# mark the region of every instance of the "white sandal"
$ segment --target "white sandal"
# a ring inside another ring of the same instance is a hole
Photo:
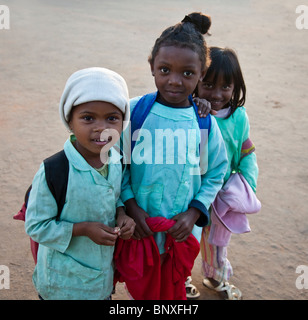
[[[189,276],[186,281],[185,284],[186,291],[186,295],[187,299],[195,299],[199,297],[200,296],[200,292],[198,290],[195,286],[191,284],[192,280],[193,279]]]
[[[227,299],[225,300],[241,300],[242,298],[242,294],[240,290],[238,288],[233,285],[232,285],[227,282],[222,282],[216,287],[214,287],[210,281],[206,278],[204,279],[203,280],[203,285],[210,289],[215,291],[218,292],[224,292],[224,290],[227,294]]]

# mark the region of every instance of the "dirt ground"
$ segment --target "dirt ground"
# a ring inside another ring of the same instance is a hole
[[[260,172],[257,194],[262,204],[261,212],[250,217],[251,232],[243,235],[233,235],[228,253],[234,269],[234,275],[231,281],[241,289],[245,300],[303,300],[308,298],[308,289],[297,289],[296,284],[296,268],[301,265],[308,265],[308,221],[307,217],[308,171],[307,127],[308,29],[296,29],[295,21],[299,15],[295,11],[300,2],[293,0],[282,1],[250,0],[189,0],[178,0],[84,1],[79,0],[29,1],[13,0],[1,2],[10,8],[10,30],[0,30],[0,205],[0,264],[10,268],[10,289],[0,289],[0,300],[36,300],[37,296],[31,278],[34,266],[23,222],[12,220],[13,215],[20,209],[24,193],[43,159],[61,149],[68,135],[58,116],[58,104],[67,78],[76,70],[92,66],[102,66],[119,72],[127,81],[131,97],[156,90],[147,61],[151,48],[163,29],[182,20],[185,15],[196,10],[212,15],[211,37],[205,37],[209,45],[232,47],[238,53],[247,86],[247,100],[246,104],[251,126],[251,137],[255,144]],[[193,279],[201,294],[200,300],[219,300],[219,296],[202,286],[199,255],[193,270]],[[113,298],[117,300],[128,300],[123,288],[119,286]],[[308,273],[305,280],[308,285]]]

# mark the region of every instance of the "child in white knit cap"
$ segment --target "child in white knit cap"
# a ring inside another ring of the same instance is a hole
[[[34,285],[42,299],[110,299],[113,286],[113,256],[114,246],[117,238],[129,239],[134,232],[135,222],[126,215],[121,201],[119,197],[121,190],[122,165],[108,160],[116,155],[118,159],[122,156],[112,147],[117,141],[129,118],[129,99],[127,86],[123,78],[113,71],[103,68],[88,68],[76,72],[68,79],[60,103],[60,116],[67,128],[73,133],[64,145],[64,151],[69,163],[69,173],[65,204],[59,218],[57,218],[57,204],[46,183],[44,164],[41,165],[34,178],[27,208],[25,225],[26,231],[34,241],[39,243],[37,262],[33,276]]]

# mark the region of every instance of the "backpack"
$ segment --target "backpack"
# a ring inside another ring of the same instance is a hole
[[[45,175],[47,184],[52,194],[55,199],[57,204],[58,210],[56,218],[58,220],[60,216],[65,203],[67,188],[69,173],[69,163],[64,151],[63,149],[55,154],[47,158],[43,161],[44,163]],[[27,206],[30,193],[33,185],[30,185],[25,194],[24,202],[21,208],[18,213],[13,216],[13,219],[18,220],[25,221]],[[30,246],[33,258],[36,264],[37,262],[37,253],[39,244],[30,238]],[[126,169],[121,157],[122,173]],[[121,156],[123,155],[122,150],[119,150]]]
[[[59,219],[61,213],[65,202],[68,180],[69,170],[69,165],[68,160],[65,154],[64,150],[59,152],[44,160],[44,165],[46,181],[49,188],[56,201],[58,209],[57,215],[57,219]],[[25,219],[28,201],[32,185],[30,185],[25,194],[25,198],[22,207],[18,213],[12,219],[25,221]],[[38,243],[34,241],[30,238],[30,245],[32,253],[35,263],[37,262],[37,257]]]
[[[47,184],[56,201],[58,209],[57,218],[55,219],[59,219],[62,210],[65,203],[69,171],[69,167],[68,160],[65,154],[64,150],[59,152],[44,160],[45,175]],[[157,97],[158,91],[147,94],[140,98],[131,114],[131,131],[132,133],[141,128]],[[200,118],[198,114],[198,108],[194,102],[191,95],[189,97],[189,101],[193,106],[198,120],[199,128],[202,129],[207,129],[208,134],[210,133],[211,125],[211,118],[209,115],[204,118]],[[18,213],[13,216],[13,219],[25,221],[25,218],[28,200],[32,186],[31,184],[25,194],[24,204]],[[37,261],[37,257],[38,243],[34,241],[30,237],[30,245],[35,264]],[[131,151],[132,153],[136,141],[131,140]],[[203,130],[201,132],[201,145],[205,139]],[[121,157],[122,169],[123,173],[126,167]],[[123,157],[122,148],[118,150]]]
[[[131,137],[135,131],[141,128],[155,101],[157,97],[158,91],[151,93],[147,94],[140,98],[136,105],[131,114]],[[201,118],[198,113],[198,108],[194,102],[191,94],[188,98],[190,103],[193,105],[197,118],[200,129],[207,129],[208,136],[211,129],[211,118],[209,114],[206,118]],[[201,141],[200,145],[202,145],[202,142],[207,140],[206,139],[204,130],[201,130]],[[131,153],[135,145],[136,141],[132,140],[131,143]]]

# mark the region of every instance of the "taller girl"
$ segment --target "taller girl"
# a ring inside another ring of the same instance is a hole
[[[209,216],[208,209],[215,198],[222,185],[227,166],[227,158],[223,140],[215,119],[209,115],[211,124],[209,132],[204,141],[206,148],[200,148],[201,136],[198,122],[199,118],[190,96],[198,84],[204,77],[210,61],[207,45],[203,37],[207,32],[211,24],[210,17],[199,13],[192,13],[184,18],[182,22],[166,29],[156,41],[149,59],[152,74],[158,91],[153,96],[149,111],[136,140],[133,148],[130,168],[126,172],[123,179],[121,199],[125,204],[128,213],[136,222],[135,239],[141,239],[153,235],[159,251],[162,276],[164,268],[171,256],[172,246],[165,247],[165,239],[171,236],[175,244],[186,242],[192,233],[200,242],[202,227],[209,223]],[[173,220],[174,224],[166,233],[160,232],[154,234],[151,229],[149,217],[160,217]],[[184,283],[192,268],[194,262],[191,261],[189,273],[182,274],[181,285],[186,299]],[[132,114],[141,96],[131,99],[130,104]],[[130,145],[128,130],[124,134],[124,147]],[[181,264],[186,263],[174,254],[173,259],[179,258]],[[136,298],[146,299],[148,297],[140,295]],[[180,298],[184,295],[176,295],[172,298]],[[143,105],[138,111],[145,108],[149,105]],[[185,259],[192,259],[188,254]],[[192,161],[192,159],[200,159],[200,161]],[[138,285],[143,280],[139,278]],[[171,143],[164,143],[165,139]],[[150,292],[152,288],[146,288]],[[161,294],[160,299],[165,298]]]

